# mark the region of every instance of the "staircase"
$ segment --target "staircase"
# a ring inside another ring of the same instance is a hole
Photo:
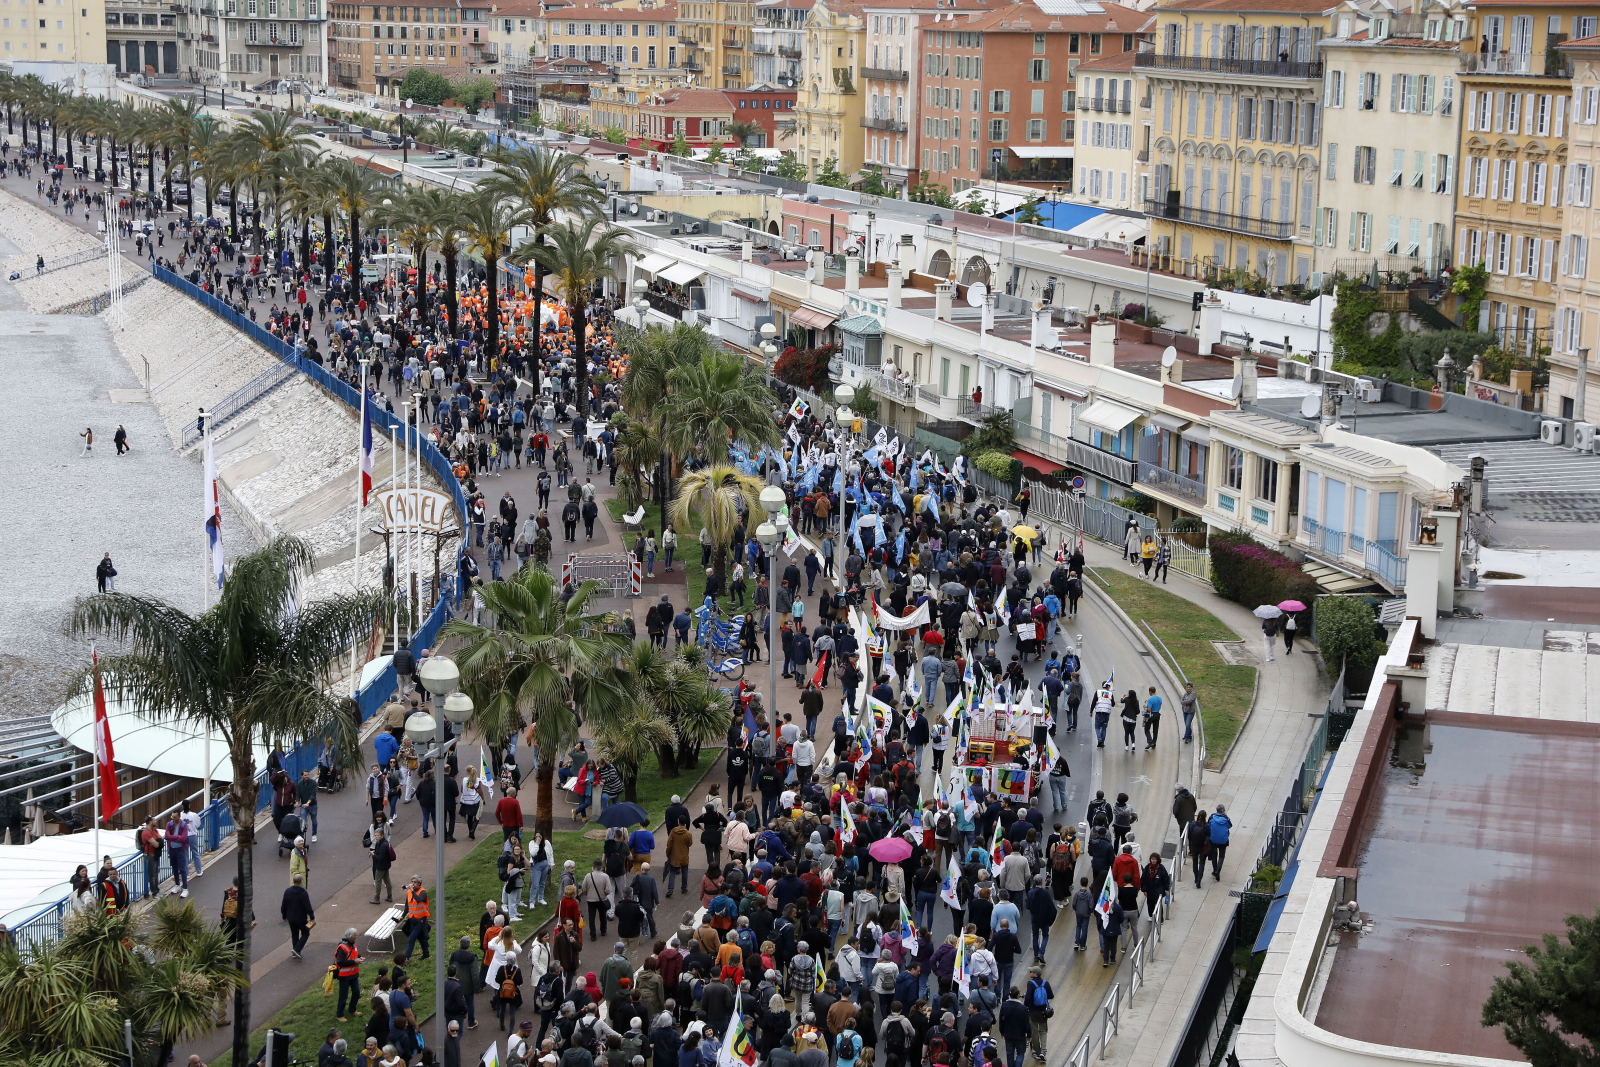
[[[1317,559],[1309,557],[1302,564],[1301,569],[1315,580],[1320,588],[1329,593],[1347,593],[1371,587],[1377,584],[1372,578],[1354,575]]]

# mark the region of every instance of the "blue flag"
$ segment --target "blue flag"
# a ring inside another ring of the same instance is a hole
[[[891,504],[905,515],[907,509],[898,484],[897,482],[893,484],[893,495],[891,499]]]

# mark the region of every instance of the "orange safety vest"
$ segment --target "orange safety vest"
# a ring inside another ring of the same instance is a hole
[[[425,890],[420,891],[421,900],[417,898],[419,892],[408,887],[405,892],[406,903],[407,907],[406,914],[407,919],[419,919],[426,920],[431,918],[431,913]]]

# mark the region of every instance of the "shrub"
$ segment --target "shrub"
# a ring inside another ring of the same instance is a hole
[[[1181,533],[1198,533],[1205,531],[1205,523],[1196,516],[1180,516],[1171,523],[1171,531]]]
[[[1346,671],[1347,687],[1353,692],[1364,692],[1370,681],[1376,661],[1386,648],[1380,637],[1373,610],[1365,600],[1351,597],[1327,597],[1318,602],[1316,622],[1316,637],[1325,664],[1330,674],[1337,677],[1342,666]]]
[[[1265,547],[1246,535],[1235,533],[1213,533],[1209,538],[1213,585],[1218,594],[1251,608],[1265,604],[1276,604],[1287,599],[1297,599],[1310,604],[1318,592],[1315,581],[1301,570],[1297,563],[1286,555]]]
[[[773,370],[777,377],[788,384],[798,386],[820,394],[828,391],[831,387],[828,366],[829,359],[838,351],[837,346],[827,346],[815,349],[800,349],[790,346],[780,355]]]
[[[1013,474],[1015,461],[1009,454],[997,451],[983,451],[972,457],[973,465],[979,470],[998,480],[1008,484],[1015,484],[1015,479]]]

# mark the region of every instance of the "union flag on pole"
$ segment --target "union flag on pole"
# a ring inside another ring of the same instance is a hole
[[[100,784],[101,804],[101,818],[105,821],[111,820],[120,810],[120,796],[106,701],[96,651],[93,655],[94,669],[94,729],[95,755]]]

